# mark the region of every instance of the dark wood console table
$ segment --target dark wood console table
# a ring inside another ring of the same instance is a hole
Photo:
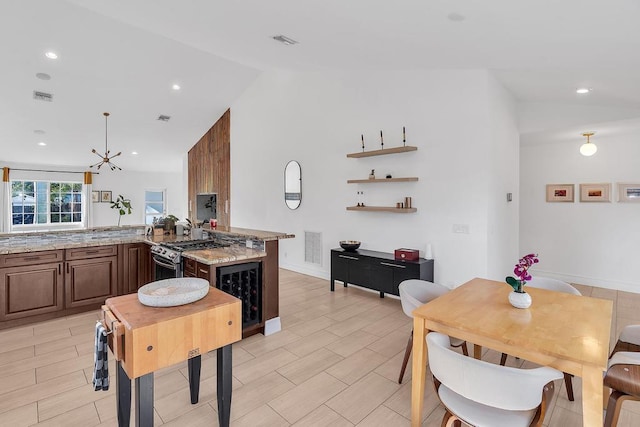
[[[339,248],[331,250],[331,291],[335,291],[335,280],[342,281],[345,288],[349,283],[378,291],[382,299],[385,293],[399,295],[398,286],[402,281],[409,279],[418,279],[433,281],[434,273],[434,261],[420,258],[416,261],[404,261],[395,259],[394,254],[360,249],[356,251],[348,251]]]
[[[109,345],[116,359],[117,373],[116,379],[118,426],[129,426],[131,403],[131,380],[135,378],[136,388],[135,426],[140,427],[153,427],[153,371],[187,360],[192,404],[198,402],[201,359],[202,354],[217,348],[217,388],[219,425],[228,427],[230,419],[232,375],[232,343],[241,340],[242,326],[240,300],[218,289],[210,288],[208,294],[201,300],[185,305],[162,308],[144,306],[138,300],[137,293],[107,299],[103,309],[103,323],[110,332]]]

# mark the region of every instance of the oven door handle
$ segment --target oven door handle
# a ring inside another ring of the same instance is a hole
[[[168,263],[162,260],[163,259],[157,256],[153,256],[153,259],[155,263],[163,267],[173,270],[177,270],[177,264],[173,263]]]

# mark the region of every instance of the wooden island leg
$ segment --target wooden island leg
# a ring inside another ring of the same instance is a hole
[[[188,373],[191,403],[194,404],[198,403],[199,397],[200,376],[201,372],[201,356],[199,355],[192,358],[188,359]]]
[[[154,423],[154,381],[153,372],[135,378],[135,401],[136,405],[135,412],[135,427],[152,427]]]
[[[116,389],[118,427],[129,427],[130,423],[131,409],[131,381],[130,379],[124,370],[120,361],[116,361]]]
[[[217,393],[218,407],[219,427],[228,427],[230,422],[230,417],[232,390],[232,345],[230,344],[217,349]]]

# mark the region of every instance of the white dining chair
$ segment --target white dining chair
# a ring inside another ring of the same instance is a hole
[[[526,282],[526,286],[536,288],[544,289],[559,292],[581,296],[581,293],[574,287],[568,283],[557,279],[537,276]],[[570,374],[564,373],[564,378],[567,395],[569,401],[574,401],[574,397],[572,381],[572,375]],[[504,366],[507,359],[507,354],[502,353],[500,365]]]
[[[446,410],[441,426],[460,426],[462,422],[474,426],[509,427],[542,426],[546,412],[554,391],[554,381],[562,378],[561,372],[549,367],[542,367],[531,369],[521,369],[497,365],[470,357],[466,357],[450,349],[448,336],[433,331],[426,336],[429,365],[432,373],[436,392]]]
[[[628,325],[623,328],[615,347],[609,360],[608,369],[604,378],[604,385],[612,389],[612,393],[609,397],[606,412],[604,427],[616,427],[623,402],[627,400],[640,401],[640,325]]]
[[[409,279],[400,283],[399,288],[399,292],[403,311],[408,317],[413,318],[412,312],[417,308],[438,297],[451,290],[447,287],[427,281],[418,279]],[[413,331],[412,329],[406,348],[403,362],[399,376],[398,383],[401,384],[412,349],[413,341]],[[454,338],[450,338],[450,345],[454,347],[462,347],[463,354],[468,356],[468,349],[465,341]]]

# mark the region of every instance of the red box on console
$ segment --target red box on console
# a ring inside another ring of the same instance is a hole
[[[394,256],[396,260],[417,261],[419,258],[419,251],[415,249],[401,248],[394,250]]]

